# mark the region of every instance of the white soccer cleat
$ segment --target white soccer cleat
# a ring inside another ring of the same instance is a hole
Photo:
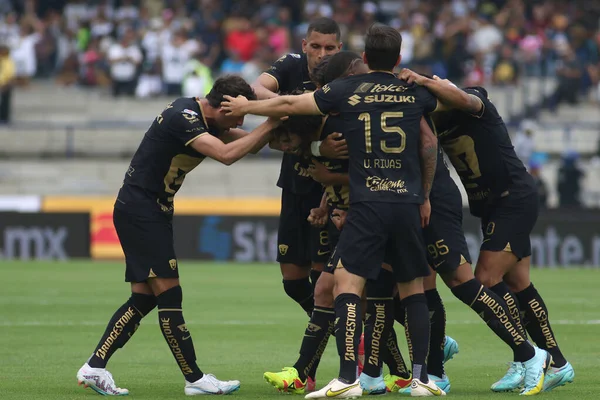
[[[110,372],[103,368],[91,368],[87,362],[78,370],[77,375],[78,384],[84,386],[84,388],[89,387],[101,395],[112,396],[124,396],[129,394],[128,389],[121,388],[117,387]]]
[[[412,397],[417,397],[440,396],[445,396],[447,393],[442,390],[430,379],[428,383],[424,383],[417,379],[413,378],[411,385],[411,389],[410,393]]]
[[[330,398],[345,399],[354,399],[362,396],[363,392],[358,379],[353,384],[348,384],[343,382],[338,379],[333,379],[330,383],[320,390],[310,393],[305,396],[305,399],[326,399]]]
[[[187,396],[201,395],[224,395],[232,393],[240,389],[240,381],[235,380],[229,381],[221,381],[211,374],[204,374],[202,378],[194,382],[186,382],[184,391]]]

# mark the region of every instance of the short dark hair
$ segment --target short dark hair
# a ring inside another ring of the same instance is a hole
[[[320,17],[312,21],[309,25],[307,31],[306,38],[314,31],[323,34],[335,34],[338,41],[340,40],[341,36],[341,32],[339,26],[336,21],[329,18],[324,17]]]
[[[336,79],[347,76],[352,73],[353,67],[356,62],[362,62],[361,58],[357,53],[349,51],[341,51],[336,54],[325,56],[312,72],[312,80],[316,85],[321,87],[331,82]]]
[[[281,124],[272,131],[273,136],[278,137],[285,137],[294,134],[299,136],[301,140],[300,149],[300,155],[307,158],[310,158],[310,145],[316,132],[318,132],[321,128],[323,121],[322,116],[312,115],[293,115],[281,122]]]
[[[257,98],[255,92],[247,82],[242,78],[236,75],[226,75],[217,79],[214,83],[209,93],[205,97],[211,107],[215,108],[219,108],[222,101],[224,101],[224,95],[228,95],[234,97],[241,95],[245,97],[249,100],[256,100]]]
[[[365,53],[367,64],[371,70],[392,71],[397,63],[401,48],[402,38],[398,31],[386,25],[375,23],[368,30],[365,39]]]

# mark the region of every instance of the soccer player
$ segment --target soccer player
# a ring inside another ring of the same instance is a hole
[[[92,355],[77,373],[78,382],[103,395],[127,395],[129,390],[117,387],[106,365],[116,350],[124,346],[137,329],[143,317],[157,307],[160,329],[185,379],[185,395],[226,394],[239,390],[240,381],[220,381],[213,375],[203,373],[197,365],[193,342],[182,313],[182,291],[179,281],[178,264],[174,249],[173,227],[174,197],[187,175],[208,156],[228,166],[250,152],[262,148],[270,138],[270,131],[279,123],[269,119],[250,134],[235,128],[243,123],[243,118],[228,116],[220,106],[224,95],[255,97],[253,90],[241,77],[225,76],[217,80],[206,98],[180,98],[172,102],[155,118],[134,155],[125,177],[114,206],[114,224],[125,255],[126,266],[125,280],[131,284],[131,296],[113,315]]]
[[[242,97],[228,97],[223,105],[235,115],[250,113],[269,116],[281,116],[298,114],[315,115],[339,112],[344,122],[342,131],[347,141],[350,157],[349,171],[350,183],[350,207],[345,227],[341,234],[334,261],[336,336],[340,358],[340,375],[321,390],[308,394],[306,398],[348,398],[362,396],[362,390],[356,375],[358,342],[362,328],[360,298],[367,279],[375,279],[379,273],[387,247],[393,247],[392,262],[399,291],[406,310],[407,339],[411,348],[413,377],[411,395],[416,396],[445,395],[428,377],[426,360],[429,344],[429,322],[427,304],[423,288],[423,278],[429,274],[421,229],[421,205],[428,202],[437,162],[437,140],[430,130],[421,131],[422,114],[433,112],[437,106],[437,101],[426,89],[400,81],[392,72],[400,60],[401,37],[397,31],[384,25],[373,25],[366,34],[364,60],[370,70],[369,74],[355,75],[334,81],[314,93],[297,96],[284,96],[268,100],[250,102]]]
[[[330,254],[326,229],[313,229],[307,221],[310,210],[319,206],[322,194],[322,187],[313,180],[309,173],[307,160],[296,154],[283,154],[280,176],[277,185],[282,188],[281,209],[278,233],[278,251],[277,260],[280,264],[284,289],[287,295],[295,301],[310,315],[314,306],[313,294],[314,286],[322,269]],[[310,76],[310,72],[324,56],[338,52],[342,45],[340,41],[340,29],[336,22],[328,18],[318,18],[311,22],[308,27],[306,37],[302,42],[302,54],[287,54],[278,60],[252,84],[259,99],[267,99],[275,97],[280,93],[291,93],[295,91],[314,91],[315,87]],[[343,155],[345,151],[345,142],[335,141],[333,136],[328,140],[321,141],[321,152],[335,156]]]
[[[529,276],[531,248],[529,236],[535,224],[538,213],[537,193],[533,180],[515,153],[504,122],[482,87],[473,87],[462,90],[449,82],[420,76],[409,70],[404,70],[402,77],[426,87],[447,105],[458,110],[436,116],[440,142],[458,173],[467,192],[471,214],[480,218],[484,237],[475,271],[476,277],[505,301],[517,325],[519,336],[526,340],[525,328],[534,341],[542,350],[536,349],[535,357],[524,361],[525,353],[517,354],[506,375],[492,386],[493,391],[510,391],[525,385],[524,393],[546,391],[573,381],[575,372],[560,350],[548,319],[548,311],[543,300],[531,282]],[[528,374],[533,359],[546,359],[544,373],[538,378],[533,389],[533,376]],[[523,326],[520,314],[519,306],[529,322]]]

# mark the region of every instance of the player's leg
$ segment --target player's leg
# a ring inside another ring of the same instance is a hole
[[[347,219],[338,244],[333,264],[335,268],[334,277],[335,314],[336,320],[334,329],[340,362],[339,376],[323,388],[306,396],[307,399],[314,399],[331,397],[346,398],[361,396],[362,392],[357,377],[358,346],[362,330],[361,296],[367,279],[375,279],[381,267],[387,241],[384,223],[381,219],[379,210],[375,210],[373,206],[363,203],[358,203],[350,208]]]
[[[113,220],[126,260],[126,281],[131,282],[131,296],[124,304],[115,311],[109,322],[92,355],[76,374],[79,384],[91,388],[102,395],[123,395],[128,394],[128,390],[117,387],[111,374],[105,369],[110,358],[118,349],[123,347],[134,334],[144,316],[148,314],[156,305],[156,300],[149,286],[144,282],[148,276],[151,266],[147,261],[146,246],[145,239],[152,240],[147,238],[146,225],[133,215],[114,209]]]
[[[306,220],[308,214],[304,215],[304,206],[302,197],[283,189],[278,232],[278,251],[277,260],[280,265],[284,290],[287,295],[299,304],[309,316],[312,311],[314,305],[313,294],[313,287],[310,281],[311,262],[309,254],[310,226]]]
[[[186,381],[184,390],[186,395],[224,394],[231,393],[239,389],[240,381],[220,381],[210,374],[205,374],[201,371],[196,362],[196,356],[192,337],[186,326],[182,308],[183,294],[178,277],[164,277],[160,275],[174,275],[162,270],[162,274],[157,273],[157,277],[147,280],[157,300],[159,326],[166,341]]]
[[[387,352],[387,342],[390,336],[394,321],[393,298],[395,287],[395,281],[391,266],[384,264],[376,280],[369,280],[366,284],[366,313],[364,323],[364,367],[360,376],[360,383],[364,393],[371,394],[384,394],[387,390],[382,373],[383,360]]]
[[[437,276],[436,272],[432,269],[430,275],[424,278],[424,291],[428,306],[430,325],[430,339],[429,352],[427,360],[427,364],[428,374],[435,380],[447,380],[444,369],[444,350],[446,343],[446,317],[445,308],[436,286],[436,280]],[[438,384],[445,392],[447,390]],[[443,386],[449,387],[449,383]]]
[[[396,216],[395,221],[402,221],[402,226],[396,226],[393,238],[395,252],[393,266],[401,302],[405,309],[405,330],[412,366],[413,379],[411,385],[411,396],[418,396],[431,395],[440,396],[446,394],[434,382],[430,381],[427,370],[427,358],[429,350],[430,329],[429,312],[423,284],[423,279],[431,274],[426,257],[426,248],[422,232],[419,209],[417,205],[407,204],[390,210],[390,214]]]
[[[329,338],[333,331],[335,315],[333,292],[334,282],[333,273],[334,269],[333,258],[340,233],[330,220],[327,226],[330,249],[333,253],[323,272],[316,281],[314,300],[315,306],[303,337],[298,359],[292,367],[285,367],[281,372],[266,372],[264,376],[265,380],[280,391],[285,392],[299,394],[314,390],[314,377],[321,357],[327,345]]]
[[[521,323],[517,299],[503,280],[504,275],[514,267],[519,259],[530,255],[529,234],[534,226],[537,215],[537,204],[521,199],[514,200],[508,197],[503,199],[496,205],[489,208],[482,220],[482,228],[484,236],[479,257],[475,271],[476,278],[486,287],[490,288],[507,306],[509,314],[501,319],[501,322],[507,321],[512,322],[515,332],[511,335],[514,343],[513,352],[514,358],[505,376],[492,386],[492,390],[497,391],[513,390],[523,385],[522,394],[538,394],[543,388],[543,381],[551,361],[551,355],[545,351],[529,344]],[[478,294],[477,301],[481,301],[489,305],[494,303]],[[522,362],[522,369],[518,366]]]
[[[553,363],[544,380],[544,391],[548,391],[574,381],[574,371],[572,366],[565,358],[560,349],[555,335],[550,323],[549,312],[543,299],[530,280],[530,255],[520,260],[514,268],[505,275],[504,279],[511,291],[515,293],[518,299],[521,311],[524,316],[523,322],[525,328],[537,346],[549,352],[552,356]]]

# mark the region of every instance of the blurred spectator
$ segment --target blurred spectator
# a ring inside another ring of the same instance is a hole
[[[15,38],[11,45],[11,56],[15,63],[16,67],[16,78],[18,84],[26,86],[34,76],[37,70],[37,60],[35,47],[40,37],[34,31],[30,23],[23,23],[20,28],[19,36]]]
[[[581,207],[581,202],[580,198],[581,192],[581,180],[584,176],[583,171],[578,167],[577,163],[578,154],[574,152],[570,151],[563,156],[562,163],[558,172],[558,182],[559,204],[560,207]]]
[[[533,136],[536,127],[534,122],[530,120],[525,120],[522,124],[520,130],[516,133],[513,141],[513,145],[516,153],[525,166],[529,165],[531,157],[534,151],[534,145],[535,147]]]
[[[578,96],[582,74],[581,67],[573,50],[569,48],[566,52],[558,66],[557,71],[558,84],[552,98],[551,108],[554,109],[562,102],[567,102],[572,105],[576,104],[578,100]]]
[[[209,67],[202,62],[202,57],[200,53],[196,53],[194,57],[187,62],[185,66],[185,76],[183,82],[183,96],[188,97],[204,97],[211,90],[213,83],[212,75]]]
[[[167,95],[172,96],[181,96],[182,92],[182,84],[185,74],[185,66],[190,58],[190,47],[188,44],[186,35],[184,31],[179,31],[174,34],[170,43],[163,45],[161,57],[162,72],[163,82],[165,86]]]
[[[537,188],[539,204],[540,210],[545,210],[548,206],[548,191],[547,186],[541,176],[541,165],[537,162],[534,161],[529,164],[529,171],[533,178],[534,178],[535,184]]]
[[[237,20],[232,30],[228,34],[225,40],[226,48],[229,52],[235,52],[241,61],[247,61],[251,59],[258,46],[258,39],[256,33],[252,28],[251,23],[248,19],[242,18]]]
[[[513,85],[517,83],[519,74],[517,63],[514,58],[514,51],[510,45],[504,45],[502,48],[501,54],[494,67],[492,80],[495,85]]]
[[[14,62],[11,58],[8,46],[4,44],[0,44],[0,124],[5,124],[10,122],[12,87],[14,81],[16,68]]]
[[[112,92],[113,96],[117,97],[121,95],[133,96],[136,88],[137,69],[142,61],[142,54],[140,48],[134,41],[135,35],[132,30],[127,30],[123,36],[120,42],[114,44],[109,48],[108,55],[108,59],[110,63],[110,75],[113,81]],[[98,60],[88,60],[94,62]]]

